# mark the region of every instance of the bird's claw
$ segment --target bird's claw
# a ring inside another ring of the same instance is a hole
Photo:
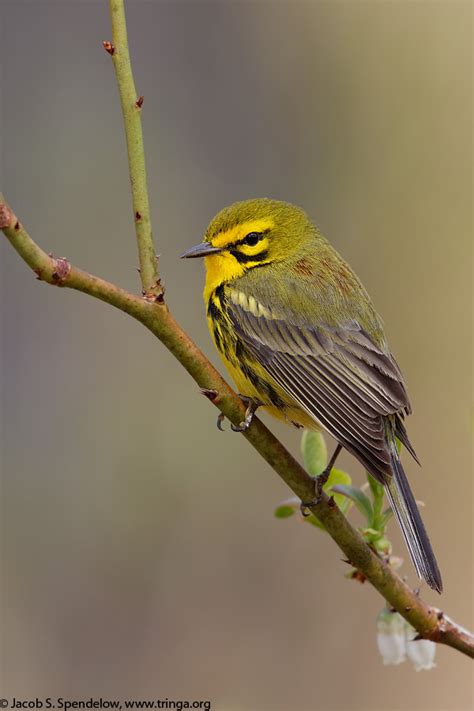
[[[238,396],[247,407],[244,420],[237,425],[231,424],[232,431],[241,433],[246,431],[250,426],[257,409],[264,404],[260,401],[243,395]],[[217,426],[220,431],[224,431],[222,424],[225,417],[224,413],[220,413],[217,419]]]
[[[247,404],[247,407],[245,415],[245,419],[238,425],[231,424],[232,431],[237,432],[245,432],[250,426],[253,420],[253,418],[257,409],[264,404],[260,401],[246,396],[238,395],[244,404]]]
[[[323,495],[323,486],[327,483],[328,479],[341,447],[338,445],[328,465],[322,473],[315,477],[315,497],[309,502],[301,502],[300,507],[301,514],[304,518],[310,515],[307,511],[307,509],[317,505],[321,502]]]
[[[327,481],[329,473],[324,472],[315,478],[315,491],[316,495],[311,501],[307,502],[301,502],[300,507],[300,512],[303,517],[308,517],[311,513],[308,509],[319,504],[322,500],[323,488],[324,485]]]
[[[242,422],[238,424],[240,425],[235,425],[231,422],[231,430],[234,432],[243,432],[247,430],[250,424],[245,421]]]

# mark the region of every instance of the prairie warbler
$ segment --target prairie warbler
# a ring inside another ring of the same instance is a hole
[[[341,447],[351,452],[376,479],[384,485],[390,504],[397,517],[417,573],[435,590],[442,591],[441,575],[413,495],[400,460],[397,439],[417,459],[407,435],[403,420],[411,411],[403,376],[388,346],[381,321],[359,279],[311,222],[303,210],[289,203],[267,199],[251,199],[225,207],[210,223],[203,242],[182,254],[185,258],[204,257],[206,272],[204,295],[210,332],[217,348],[240,393],[247,398],[249,404],[245,421],[240,429],[249,426],[255,407],[262,405],[274,416],[305,428],[327,430],[339,444],[329,466],[329,471]]]

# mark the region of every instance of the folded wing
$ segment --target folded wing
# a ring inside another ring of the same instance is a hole
[[[347,449],[355,455],[375,477],[381,480],[392,474],[390,447],[387,440],[387,426],[404,443],[415,458],[415,454],[408,440],[402,420],[404,413],[409,414],[411,410],[402,375],[392,355],[373,342],[357,322],[352,320],[335,328],[324,324],[298,323],[273,317],[270,308],[265,305],[255,308],[255,302],[242,298],[229,300],[228,311],[238,337],[278,385]]]

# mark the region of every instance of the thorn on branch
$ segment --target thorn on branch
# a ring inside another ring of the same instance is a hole
[[[137,109],[141,109],[143,105],[144,101],[144,96],[142,95],[140,95],[135,102],[135,106]]]
[[[217,404],[220,398],[219,399],[219,394],[217,390],[211,389],[201,388],[200,391],[202,395],[209,399],[212,403]]]
[[[115,52],[115,48],[113,44],[109,41],[104,41],[102,42],[104,50],[108,53],[112,56],[113,56]]]
[[[366,576],[360,571],[355,569],[351,576],[351,579],[362,584],[364,584],[366,580]]]

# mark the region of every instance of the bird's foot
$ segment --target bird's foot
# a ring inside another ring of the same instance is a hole
[[[323,494],[323,487],[327,482],[332,469],[341,450],[342,445],[338,444],[328,464],[322,473],[315,477],[315,497],[309,502],[301,502],[300,509],[302,516],[306,517],[310,515],[307,511],[308,508],[318,505],[321,502]]]
[[[245,432],[250,426],[253,420],[253,418],[257,410],[260,406],[264,405],[264,403],[256,399],[245,396],[239,394],[239,397],[242,401],[247,407],[244,420],[238,425],[231,424],[232,431],[237,432]]]
[[[307,502],[301,502],[300,506],[300,510],[303,517],[308,517],[311,513],[308,509],[309,508],[317,505],[321,502],[323,493],[323,487],[327,482],[332,466],[331,464],[331,468],[327,467],[322,473],[315,477],[315,497],[311,501]]]
[[[238,425],[231,424],[232,431],[237,432],[245,432],[251,424],[256,411],[260,406],[264,405],[264,403],[256,399],[245,396],[239,394],[238,396],[247,407],[244,420]],[[225,417],[224,413],[219,413],[217,420],[217,426],[220,431],[224,431],[223,424]]]

